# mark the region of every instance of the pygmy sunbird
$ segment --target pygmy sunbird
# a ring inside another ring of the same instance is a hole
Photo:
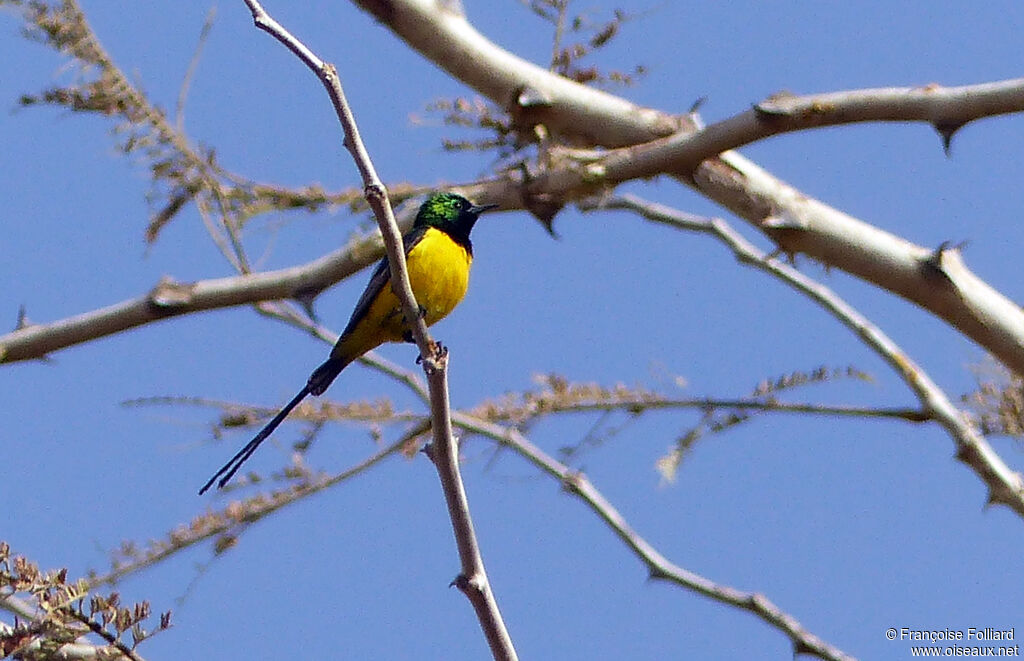
[[[475,205],[462,196],[451,193],[437,193],[430,196],[420,207],[411,230],[402,238],[410,283],[421,313],[428,326],[447,316],[463,298],[467,290],[472,256],[472,248],[469,235],[480,214],[499,205]],[[399,301],[391,288],[389,263],[386,255],[377,266],[365,290],[359,299],[348,323],[326,361],[314,370],[302,390],[275,415],[252,440],[234,455],[198,492],[203,495],[215,482],[221,489],[293,409],[308,395],[321,395],[346,366],[367,352],[386,342],[413,341]]]

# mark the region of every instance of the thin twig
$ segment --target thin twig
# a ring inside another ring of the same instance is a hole
[[[792,640],[795,653],[813,654],[823,659],[835,661],[851,661],[852,657],[807,631],[794,617],[786,613],[761,594],[744,592],[728,586],[721,585],[672,563],[634,530],[617,510],[583,474],[558,461],[536,446],[517,430],[487,422],[461,413],[455,413],[453,419],[458,426],[468,431],[486,436],[512,449],[542,471],[558,479],[566,490],[578,497],[595,512],[647,567],[652,579],[669,581],[717,601],[749,611],[785,634]]]
[[[195,200],[198,212],[209,236],[222,255],[237,272],[246,274],[247,270],[238,256],[237,243],[233,241],[229,243],[229,239],[222,230],[227,228],[227,220],[223,217],[222,221],[218,223],[215,219],[215,215],[210,208],[210,202],[203,196],[197,196]]]
[[[232,211],[231,204],[227,201],[228,194],[221,182],[215,182],[210,188],[210,192],[217,205],[222,225],[231,245],[234,258],[231,260],[241,274],[247,274],[251,272],[251,268],[248,262],[248,258],[241,239],[240,233],[241,225],[236,214]]]
[[[302,420],[321,423],[327,420],[341,419],[354,422],[381,423],[416,422],[422,420],[423,415],[410,412],[393,411],[389,404],[377,406],[368,402],[352,402],[348,404],[332,404],[325,401],[320,404],[302,403],[289,416],[289,420]],[[193,396],[158,395],[134,398],[122,401],[121,405],[126,407],[147,406],[189,406],[220,409],[235,416],[244,413],[245,421],[235,423],[229,426],[234,427],[262,424],[262,419],[270,417],[279,410],[279,406],[269,407],[240,404],[236,402]]]
[[[182,82],[176,104],[175,125],[178,133],[184,134],[184,114],[187,97],[205,45],[211,32],[216,14],[216,7],[211,7],[207,13],[191,60]]]
[[[458,470],[457,449],[452,432],[447,385],[447,351],[439,351],[429,334],[414,297],[407,271],[400,233],[384,187],[361,140],[354,116],[347,102],[335,67],[323,61],[267,14],[256,0],[245,0],[257,27],[267,32],[299,57],[319,78],[330,96],[344,131],[345,145],[351,153],[362,177],[366,199],[373,209],[385,243],[391,271],[391,285],[402,304],[405,318],[419,347],[430,394],[433,437],[433,456],[448,506],[462,565],[462,571],[455,582],[472,602],[495,659],[514,660],[517,656],[489,585],[471,521],[465,492]]]
[[[898,419],[918,423],[930,420],[928,414],[920,409],[903,407],[868,407],[841,405],[828,405],[809,402],[784,402],[775,400],[700,398],[679,398],[649,399],[640,397],[634,400],[627,398],[612,401],[570,402],[566,403],[550,402],[541,410],[529,411],[531,417],[570,412],[615,411],[620,410],[635,413],[651,410],[698,409],[704,410],[721,409],[751,410],[768,413],[775,412],[845,417]]]
[[[557,16],[555,22],[555,29],[553,38],[551,64],[549,68],[552,72],[556,71],[560,57],[562,46],[562,39],[564,34],[568,4],[568,0],[557,0],[556,4]]]
[[[115,648],[124,656],[133,661],[144,661],[134,650],[130,648],[117,637],[107,631],[101,624],[78,612],[74,607],[69,606],[63,609],[64,614],[77,621],[87,628],[92,632],[103,639],[111,646]]]

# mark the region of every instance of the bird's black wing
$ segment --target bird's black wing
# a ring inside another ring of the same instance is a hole
[[[390,286],[390,265],[386,255],[377,265],[366,288],[357,302],[349,321],[342,333],[342,338],[349,334],[365,316],[373,302],[385,286]],[[407,258],[410,252],[424,237],[429,227],[425,226],[420,226],[414,228],[403,237],[403,252]]]

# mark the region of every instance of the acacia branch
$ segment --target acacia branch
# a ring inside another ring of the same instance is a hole
[[[453,416],[455,423],[468,431],[488,437],[512,449],[536,467],[559,480],[565,490],[576,496],[589,507],[646,566],[652,579],[668,581],[722,603],[749,611],[790,638],[794,646],[794,653],[811,654],[827,660],[851,661],[852,657],[809,632],[792,616],[786,613],[762,594],[744,592],[712,581],[671,562],[633,529],[622,515],[584,475],[553,458],[518,431],[456,412]]]
[[[736,152],[726,150],[784,131],[852,121],[928,121],[946,133],[972,119],[1024,109],[1021,80],[945,89],[935,85],[914,89],[870,90],[804,97],[771,99],[733,119],[702,129],[690,116],[675,116],[635,105],[613,95],[570,81],[507,52],[485,38],[448,4],[430,0],[353,0],[425,57],[505,109],[520,125],[542,124],[572,142],[617,149],[586,165],[570,160],[526,180],[510,177],[483,187],[490,199],[500,199],[506,208],[528,207],[531,198],[566,200],[631,179],[671,174],[751,223],[788,253],[803,253],[888,290],[928,310],[983,347],[1018,374],[1024,374],[1024,311],[967,269],[956,250],[923,248],[839,211],[786,184]]]
[[[860,122],[926,122],[932,124],[947,141],[956,130],[974,120],[1024,111],[1024,77],[971,85],[947,87],[936,84],[921,86],[853,90],[801,96],[778,94],[754,105],[752,109],[702,129],[697,141],[707,153],[719,153],[753,143],[778,134],[815,128]]]
[[[513,119],[522,124],[543,123],[548,129],[588,145],[598,144],[614,147],[636,144],[672,134],[682,127],[694,127],[690,118],[673,116],[656,110],[641,107],[622,98],[578,84],[504,50],[479,33],[458,10],[459,3],[430,0],[352,0],[355,4],[372,15],[411,47],[455,78],[484,95],[509,112]]]
[[[0,336],[0,363],[42,358],[54,351],[171,317],[226,307],[251,304],[270,299],[308,298],[371,264],[381,256],[380,238],[372,235],[305,264],[277,270],[183,283],[165,278],[147,294],[103,308],[46,324],[25,323],[12,332]]]
[[[704,219],[632,196],[621,196],[601,201],[595,208],[628,210],[653,221],[689,230],[710,234],[730,248],[741,262],[770,274],[814,301],[859,337],[861,341],[880,356],[904,381],[919,400],[925,413],[943,427],[956,445],[956,458],[971,468],[988,487],[988,503],[1006,505],[1024,518],[1024,478],[1008,466],[968,419],[953,404],[938,385],[886,334],[828,288],[803,274],[791,266],[762,252],[720,219]]]
[[[16,330],[0,335],[0,364],[44,358],[56,351],[173,317],[223,308],[257,304],[277,300],[310,300],[318,294],[379,260],[384,252],[381,234],[375,233],[353,239],[349,244],[307,263],[272,271],[256,272],[191,282],[179,282],[166,277],[146,294],[105,307],[48,323],[34,323],[19,317]],[[397,223],[404,232],[411,227],[416,210],[410,208],[401,213]]]
[[[514,661],[517,656],[491,590],[473,528],[464,487],[459,474],[457,448],[452,432],[447,383],[447,351],[442,351],[432,340],[414,297],[407,270],[401,236],[385,190],[361,141],[353,114],[345,98],[335,67],[325,63],[267,14],[256,0],[245,0],[257,27],[267,32],[295,53],[321,80],[334,105],[345,134],[345,145],[352,154],[363,180],[365,195],[376,216],[386,247],[391,273],[391,286],[402,304],[405,318],[419,347],[429,387],[433,437],[433,459],[439,475],[453,527],[463,569],[454,583],[466,594],[473,606],[495,659]]]
[[[598,154],[583,162],[569,150],[551,169],[531,177],[528,185],[513,178],[462,188],[468,196],[502,200],[504,208],[529,207],[529,197],[564,199],[630,179],[672,173],[754,224],[788,253],[803,253],[883,287],[939,316],[1019,373],[1024,373],[1024,311],[968,270],[956,249],[921,247],[832,208],[785,184],[734,152],[717,153],[786,131],[857,121],[927,121],[946,132],[979,117],[1020,110],[1024,102],[1024,80],[1015,80],[952,88],[936,86],[851,91],[801,97],[775,96],[740,114],[702,129],[691,117],[677,117],[639,107],[613,95],[569,81],[498,48],[473,29],[465,19],[431,0],[396,0],[385,5],[361,3],[402,38],[456,76],[505,106],[519,123],[540,123],[563,132],[568,139],[606,146],[633,146]],[[44,357],[48,352],[178,314],[278,298],[299,297],[318,292],[352,272],[316,273],[319,260],[304,267],[262,274],[246,280],[224,279],[202,283],[163,283],[147,296],[50,324],[28,326],[0,337],[0,362]],[[361,267],[381,256],[378,242],[372,255],[357,256]],[[336,252],[322,260],[338,259]]]

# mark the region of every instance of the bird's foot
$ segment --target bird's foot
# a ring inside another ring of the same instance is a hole
[[[433,362],[440,361],[448,357],[448,348],[440,342],[434,340],[432,348],[432,354],[429,359]],[[421,355],[416,358],[416,364],[421,364],[424,360],[424,356]]]

